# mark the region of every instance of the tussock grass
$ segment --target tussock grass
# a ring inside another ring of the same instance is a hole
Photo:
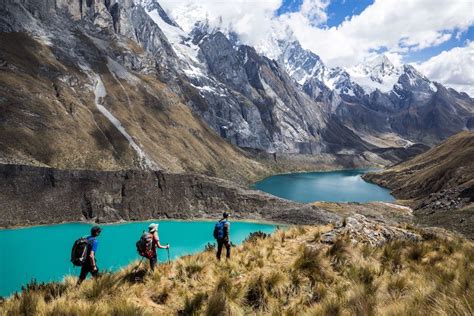
[[[136,265],[131,265],[116,273],[85,281],[80,287],[75,286],[76,278],[68,277],[64,282],[47,284],[32,283],[24,288],[22,292],[0,303],[0,315],[204,315],[404,315],[472,315],[474,298],[474,246],[472,242],[455,237],[425,233],[426,240],[420,242],[394,241],[378,247],[353,242],[350,238],[342,236],[332,245],[321,243],[318,236],[329,230],[331,226],[317,227],[306,226],[279,231],[270,236],[256,234],[241,246],[234,248],[231,260],[217,262],[211,249],[196,255],[184,257],[172,263],[158,266],[153,274],[148,274],[138,282],[129,277]]]

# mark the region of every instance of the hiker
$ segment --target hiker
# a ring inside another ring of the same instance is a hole
[[[92,277],[97,277],[99,273],[95,256],[96,254],[99,242],[98,243],[97,238],[100,234],[102,229],[98,226],[94,226],[91,230],[91,235],[86,238],[88,243],[87,244],[87,257],[82,265],[80,275],[77,284],[80,285],[86,278],[88,273],[91,273]]]
[[[229,214],[226,212],[223,213],[223,218],[216,223],[214,230],[214,237],[217,242],[217,249],[216,258],[220,261],[222,249],[224,245],[226,248],[226,258],[228,259],[230,258],[231,246],[229,237],[230,229],[230,223],[228,220]]]
[[[166,246],[161,245],[159,240],[158,231],[158,224],[153,223],[148,226],[148,232],[144,232],[141,238],[145,244],[145,248],[143,251],[139,251],[141,255],[149,259],[150,265],[151,270],[154,271],[155,266],[157,262],[157,255],[156,248],[165,249],[169,249],[170,247],[168,243]],[[139,248],[138,244],[136,248]]]

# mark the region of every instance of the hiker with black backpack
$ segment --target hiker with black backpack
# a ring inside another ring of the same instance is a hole
[[[148,226],[148,232],[144,231],[140,239],[136,244],[137,250],[141,256],[145,257],[149,260],[150,264],[151,271],[154,271],[155,266],[157,262],[157,255],[156,248],[163,249],[169,249],[170,247],[168,243],[166,246],[161,245],[159,240],[158,231],[158,224],[153,223]]]
[[[86,278],[89,272],[94,278],[98,276],[99,272],[97,265],[96,258],[96,254],[98,247],[99,241],[98,243],[97,238],[100,234],[102,229],[98,226],[94,226],[91,230],[91,235],[85,238],[81,238],[76,241],[73,246],[71,256],[71,260],[73,264],[77,266],[81,266],[81,270],[77,284],[80,285]]]
[[[230,231],[230,223],[228,219],[229,215],[226,211],[223,214],[223,218],[216,223],[214,230],[214,237],[217,242],[217,249],[216,258],[220,261],[222,249],[224,245],[226,248],[226,259],[230,259],[231,247],[229,235]]]

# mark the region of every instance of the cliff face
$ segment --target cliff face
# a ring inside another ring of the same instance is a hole
[[[266,168],[218,135],[199,118],[186,103],[176,82],[178,78],[179,60],[164,34],[141,6],[134,5],[132,1],[29,1],[8,1],[0,3],[0,115],[0,162],[27,164],[60,168],[102,170],[142,169],[165,170],[172,172],[195,172],[227,178],[247,179],[266,173]]]
[[[169,174],[158,171],[142,171],[136,170],[113,172],[87,171],[70,171],[47,168],[15,165],[0,165],[0,226],[43,224],[71,221],[84,221],[107,222],[171,218],[176,219],[209,218],[219,217],[223,211],[230,211],[235,219],[249,219],[301,224],[326,223],[338,220],[339,216],[313,206],[295,203],[281,199],[256,191],[244,189],[224,180],[198,175]]]

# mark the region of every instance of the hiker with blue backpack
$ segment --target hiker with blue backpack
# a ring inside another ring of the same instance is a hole
[[[81,270],[77,284],[80,285],[86,278],[89,273],[95,278],[99,275],[99,271],[97,266],[96,255],[99,243],[97,238],[100,234],[102,230],[99,226],[94,226],[91,230],[91,235],[87,237],[80,238],[74,243],[71,254],[71,260],[73,264],[77,266],[81,266]]]
[[[217,249],[216,258],[220,261],[223,245],[226,249],[226,259],[230,259],[231,247],[229,235],[230,231],[230,223],[228,219],[229,215],[226,211],[223,214],[223,218],[216,223],[214,230],[214,237],[217,242]]]

